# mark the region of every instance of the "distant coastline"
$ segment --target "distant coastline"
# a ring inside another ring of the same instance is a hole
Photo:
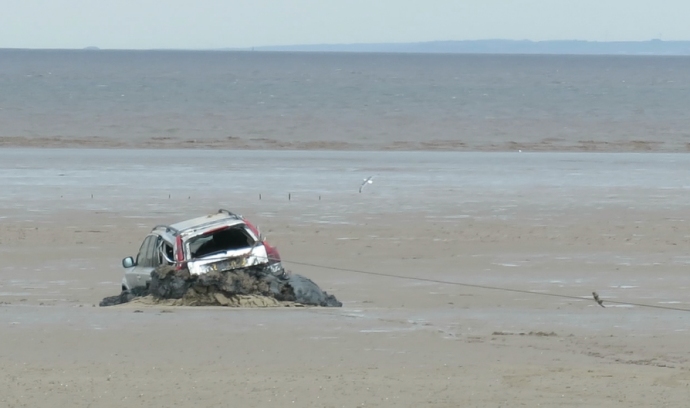
[[[582,55],[645,55],[668,56],[685,56],[690,55],[690,41],[664,41],[658,40],[638,41],[602,42],[571,40],[553,41],[504,40],[474,40],[472,41],[439,41],[412,43],[328,44],[273,46],[260,46],[243,49],[247,51],[295,52],[345,52],[368,53],[437,53],[460,54],[511,54]]]
[[[286,52],[309,53],[373,53],[428,54],[461,54],[474,55],[478,54],[497,55],[568,55],[635,56],[690,56],[690,41],[664,41],[660,40],[603,42],[576,40],[531,41],[527,40],[499,40],[438,41],[407,43],[369,43],[335,44],[272,45],[264,46],[208,48],[201,49],[179,48],[129,49],[109,48],[101,48],[93,45],[77,49],[63,48],[31,48],[27,49],[17,48],[0,48],[6,51],[16,50],[27,51],[112,51],[172,51],[188,52],[202,51],[227,52]]]

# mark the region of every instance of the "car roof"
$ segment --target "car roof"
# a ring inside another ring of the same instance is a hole
[[[221,213],[216,213],[183,221],[170,225],[170,227],[180,232],[190,229],[194,229],[223,221],[223,224],[228,225],[234,225],[244,223],[240,217],[233,214]],[[233,222],[227,222],[229,221],[235,221]]]
[[[215,228],[219,228],[232,227],[238,225],[246,225],[244,218],[240,215],[221,209],[216,213],[183,221],[170,225],[158,225],[152,229],[151,233],[159,236],[169,243],[174,243],[176,235],[195,235],[199,233],[204,233]]]

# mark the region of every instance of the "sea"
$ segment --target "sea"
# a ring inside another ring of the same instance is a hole
[[[91,142],[90,146],[154,147],[187,147],[204,142],[226,147],[356,149],[512,150],[520,147],[544,150],[565,148],[679,151],[687,151],[690,135],[690,57],[607,56],[408,54],[194,51],[22,50],[0,49],[0,144],[41,146],[47,139],[56,142]]]

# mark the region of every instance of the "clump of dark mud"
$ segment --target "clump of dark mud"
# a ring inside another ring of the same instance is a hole
[[[148,296],[148,289],[140,288],[135,288],[131,291],[123,291],[118,295],[114,296],[106,297],[99,303],[99,306],[111,306],[120,304],[127,303],[138,297],[144,296]]]
[[[262,268],[247,268],[221,272],[212,272],[201,275],[191,275],[188,269],[176,269],[170,266],[162,266],[152,272],[150,284],[147,289],[138,289],[131,291],[123,291],[120,295],[104,298],[99,306],[108,306],[131,302],[136,299],[148,298],[148,303],[187,306],[224,306],[247,307],[266,307],[279,306],[283,303],[328,307],[341,307],[342,303],[333,296],[322,290],[311,280],[300,275],[292,274],[276,276]]]

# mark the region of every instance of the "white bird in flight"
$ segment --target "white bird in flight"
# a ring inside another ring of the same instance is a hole
[[[364,180],[359,189],[359,193],[361,193],[362,192],[364,187],[368,184],[372,184],[373,182],[373,176],[369,176],[368,178],[364,179]]]

